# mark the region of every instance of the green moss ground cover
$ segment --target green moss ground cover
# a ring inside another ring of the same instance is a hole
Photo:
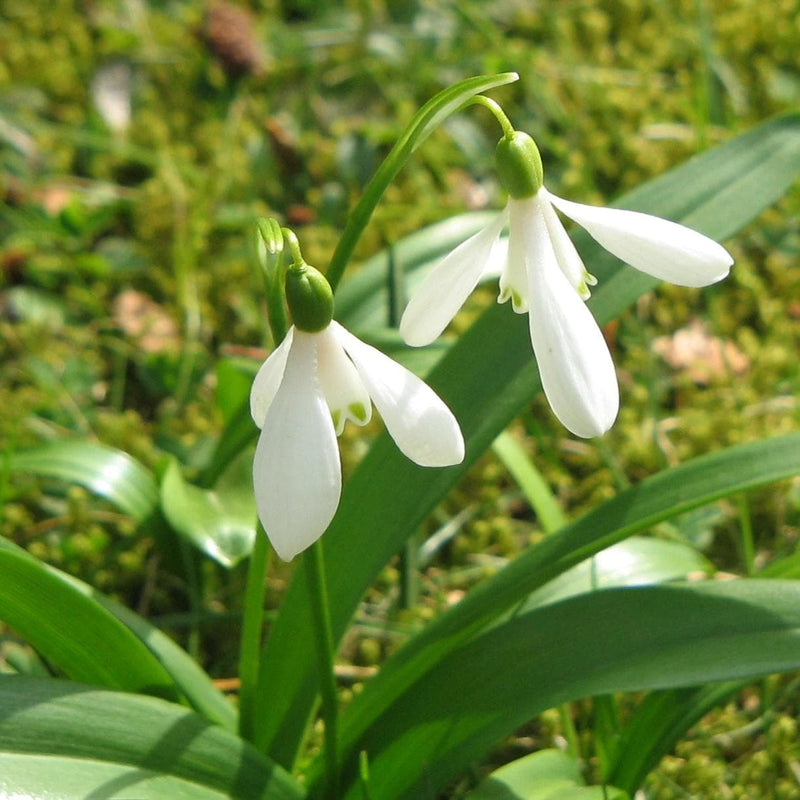
[[[222,426],[220,362],[257,361],[269,348],[260,281],[247,255],[253,216],[274,215],[296,227],[309,261],[325,266],[349,208],[414,111],[440,88],[469,75],[515,70],[523,80],[495,92],[516,125],[538,138],[550,188],[577,201],[604,203],[690,157],[800,103],[800,18],[795,0],[514,2],[250,3],[244,11],[196,2],[3,2],[0,19],[0,449],[7,454],[45,442],[85,437],[124,450],[157,471],[175,454],[190,470],[203,462]],[[570,518],[651,473],[707,451],[800,428],[800,188],[795,189],[728,245],[737,262],[729,280],[705,290],[660,287],[608,329],[622,388],[622,412],[615,428],[600,442],[568,438],[541,398],[515,423],[514,431]],[[244,569],[225,571],[128,518],[81,488],[14,473],[2,469],[0,533],[167,626],[219,679],[232,675]],[[468,508],[452,535],[424,564],[407,608],[400,608],[403,565],[393,564],[367,598],[342,659],[364,669],[377,665],[409,628],[451,602],[496,564],[545,534],[500,460],[487,454],[430,526],[431,533],[452,513]],[[795,733],[797,686],[789,677],[750,690],[706,719],[651,778],[647,797],[800,798],[800,751]],[[502,199],[492,174],[493,122],[473,108],[435,133],[391,187],[359,248],[361,260],[424,226],[464,210],[495,207]],[[794,550],[800,527],[800,485],[770,487],[747,501],[695,513],[661,534],[690,540],[721,570],[744,574]],[[513,738],[498,758],[560,740],[564,721],[547,715]],[[98,85],[111,81],[130,102],[130,123],[115,130],[97,104]],[[585,754],[591,755],[592,706],[572,709]],[[288,571],[273,568],[269,602],[277,607]],[[752,560],[738,548],[740,526],[751,526],[756,547]],[[10,632],[4,635],[7,668],[24,659]],[[360,457],[361,441],[348,434],[346,461]],[[490,297],[478,294],[458,325]]]

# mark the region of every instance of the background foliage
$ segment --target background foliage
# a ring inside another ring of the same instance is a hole
[[[159,507],[158,482],[176,461],[197,485],[213,483],[202,471],[268,342],[259,279],[249,259],[248,236],[255,213],[277,215],[299,230],[308,260],[325,267],[350,206],[417,108],[441,88],[470,75],[516,70],[523,80],[495,91],[517,127],[535,135],[544,156],[548,187],[581,202],[604,202],[800,102],[800,25],[794,0],[555,2],[250,3],[244,11],[192,2],[5,2],[0,13],[0,191],[0,354],[2,536],[135,609],[179,639],[216,679],[234,675],[244,570],[200,557],[186,540],[169,535]],[[726,283],[700,291],[661,286],[608,326],[622,387],[621,420],[604,440],[583,443],[566,437],[540,398],[514,423],[513,435],[551,488],[563,516],[574,517],[648,475],[708,451],[798,429],[800,314],[799,230],[800,192],[796,187],[730,243],[737,265]],[[474,582],[549,533],[544,515],[531,513],[507,453],[482,457],[425,529],[440,536],[422,548],[419,580],[404,583],[399,561],[392,563],[368,592],[342,650],[345,681],[359,680],[422,622],[451,606]],[[771,679],[736,696],[704,722],[650,778],[650,797],[715,795],[799,798],[794,730],[797,699],[792,679]],[[464,210],[496,207],[501,197],[492,175],[493,122],[471,110],[434,133],[392,185],[356,253],[363,262],[401,237]],[[800,490],[795,480],[698,510],[659,531],[695,545],[719,570],[750,574],[794,551],[798,533]],[[95,482],[58,471],[59,451],[44,452],[38,465],[19,461],[32,446],[68,447],[73,438],[97,442]],[[508,741],[496,760],[560,741],[565,723],[547,712]],[[130,124],[112,127],[95,100],[101,82],[116,82],[131,99]],[[3,668],[36,673],[36,658],[10,630],[3,635]],[[111,462],[130,473],[129,492],[123,499],[103,491],[102,474]],[[598,712],[589,703],[574,708],[577,736],[590,740]],[[268,589],[270,609],[284,597],[288,569],[273,564]],[[363,442],[345,437],[348,470],[363,453]],[[225,558],[236,562],[242,543],[233,529]],[[752,530],[753,551],[741,552],[741,525]],[[458,324],[465,327],[487,296],[477,298]],[[225,495],[202,501],[224,510]]]

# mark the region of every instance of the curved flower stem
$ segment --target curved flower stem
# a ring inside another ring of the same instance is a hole
[[[292,259],[292,264],[298,267],[305,264],[305,261],[302,254],[297,236],[291,229],[284,227],[280,229],[280,230],[286,244],[288,245]]]
[[[490,110],[503,130],[503,134],[507,139],[516,131],[507,116],[498,103],[490,98],[480,95],[478,95],[470,101],[469,105],[480,105]]]
[[[241,683],[239,695],[239,728],[240,736],[247,741],[253,742],[254,737],[253,713],[255,708],[254,697],[258,681],[264,611],[264,601],[266,585],[266,576],[270,550],[267,536],[259,522],[257,527],[255,540],[248,567],[245,595],[239,663],[239,674]]]
[[[316,633],[315,638],[321,685],[322,713],[324,725],[324,744],[327,785],[326,797],[330,800],[337,800],[339,795],[338,730],[338,706],[334,667],[334,646],[327,592],[322,545],[319,539],[307,550],[305,555],[309,594]]]
[[[360,200],[350,213],[330,263],[326,276],[331,287],[335,291],[360,237],[387,187],[407,161],[413,152],[439,124],[452,114],[462,109],[477,93],[519,80],[516,73],[510,72],[470,78],[440,92],[423,105],[413,118],[388,155],[369,182]]]

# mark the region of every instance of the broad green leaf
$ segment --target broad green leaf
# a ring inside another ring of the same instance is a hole
[[[8,676],[0,678],[0,797],[43,797],[65,800],[114,797],[189,800],[298,800],[305,795],[293,779],[234,735],[179,706],[153,698],[119,692],[113,692],[59,680]]]
[[[158,501],[158,488],[154,475],[126,452],[91,442],[66,440],[48,444],[29,450],[13,453],[10,460],[11,470],[60,479],[66,482],[78,484],[107,499],[119,509],[139,522],[146,520],[155,509]]]
[[[587,558],[635,533],[705,503],[774,481],[800,474],[800,433],[726,449],[657,474],[601,505],[521,555],[493,577],[478,585],[459,603],[431,623],[384,664],[379,674],[367,684],[343,716],[341,730],[343,747],[346,751],[376,719],[387,713],[393,701],[456,650],[503,615],[518,607],[532,592]]]
[[[5,754],[0,751],[0,798],[57,798],[61,800],[82,800],[102,794],[104,800],[115,798],[135,798],[141,800],[225,800],[227,795],[207,787],[199,786],[193,782],[143,768],[95,761],[89,753],[82,757],[20,754]]]
[[[260,363],[255,359],[238,358],[224,358],[219,361],[216,367],[216,404],[221,413],[224,424],[229,423],[243,403],[249,400],[250,388]]]
[[[627,794],[615,788],[598,786],[586,787],[580,766],[573,757],[562,751],[550,749],[536,752],[509,763],[491,773],[479,786],[467,796],[472,800],[627,800]]]
[[[54,576],[63,581],[86,597],[92,599],[126,626],[145,646],[170,675],[181,693],[198,713],[232,731],[237,727],[236,713],[231,703],[214,685],[207,673],[181,648],[171,638],[129,609],[97,591],[84,582],[49,565],[42,564],[21,548],[0,536],[0,550],[6,550],[26,557],[45,568]]]
[[[185,481],[176,460],[171,461],[164,475],[161,486],[161,508],[171,527],[193,544],[223,566],[230,568],[251,552],[255,534],[256,510],[251,478],[252,458],[246,450],[231,463],[212,490],[201,489]]]
[[[70,678],[111,688],[150,693],[177,700],[178,693],[170,676],[156,658],[130,630],[97,602],[55,575],[42,564],[25,554],[2,548],[0,552],[0,619],[10,626],[51,664]]]
[[[380,436],[347,483],[336,517],[323,538],[333,632],[340,639],[364,592],[392,556],[498,435],[540,389],[524,318],[494,303],[447,353],[428,378],[430,384],[450,406],[461,425],[468,446],[463,464],[435,471],[418,468],[400,454],[386,435]],[[717,239],[724,240],[781,196],[800,171],[800,113],[773,120],[707,153],[620,199],[620,205],[691,223]],[[301,562],[273,629],[262,660],[256,742],[281,764],[294,764],[317,695],[316,671],[305,655],[313,650],[305,586],[307,579]],[[600,251],[583,237],[580,241],[586,263],[601,279],[590,304],[601,325],[607,323],[657,282],[600,256]]]
[[[610,587],[645,585],[686,579],[693,574],[703,575],[710,572],[712,565],[702,555],[687,545],[677,542],[634,536],[600,551],[595,555],[568,570],[532,593],[526,601],[526,608],[552,603],[570,596]]]
[[[229,464],[254,442],[259,432],[251,417],[249,396],[242,400],[238,408],[226,423],[219,441],[208,463],[202,471],[198,480],[199,485],[205,487],[212,486],[225,471]]]
[[[585,696],[696,685],[708,682],[748,678],[800,668],[800,581],[737,580],[666,586],[611,589],[578,596],[513,617],[455,650],[408,688],[344,755],[352,772],[359,752],[367,749],[371,771],[370,789],[374,800],[414,796],[443,787],[504,735],[547,708]],[[344,796],[350,800],[360,796],[356,783]]]

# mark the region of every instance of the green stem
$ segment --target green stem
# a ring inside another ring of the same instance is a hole
[[[331,260],[326,276],[331,287],[335,291],[360,237],[387,187],[407,161],[412,153],[442,121],[453,113],[460,111],[475,94],[518,80],[517,73],[502,73],[497,75],[471,78],[438,93],[417,112],[386,158],[382,163],[368,184],[359,202],[351,212]]]
[[[200,639],[199,620],[202,609],[202,592],[201,577],[199,573],[197,561],[194,550],[183,537],[178,537],[178,544],[187,583],[188,596],[191,614],[191,623],[188,635],[187,650],[194,658],[199,658],[200,652]]]
[[[335,800],[339,797],[338,730],[338,711],[337,692],[334,671],[334,645],[327,592],[322,545],[318,539],[306,552],[305,556],[309,593],[316,632],[315,641],[320,672],[322,711],[324,726],[324,744],[327,784],[326,797],[330,800]]]
[[[742,559],[745,573],[748,577],[752,577],[755,572],[755,548],[752,521],[748,501],[746,495],[740,495],[737,499],[737,503],[739,512],[740,530],[741,537],[740,539]]]
[[[572,707],[570,703],[565,703],[558,706],[558,711],[563,734],[568,743],[568,751],[576,760],[581,758],[580,740],[576,729],[572,715]]]
[[[288,245],[291,253],[293,266],[301,266],[306,263],[302,255],[298,239],[295,233],[290,228],[281,228],[281,232],[284,238],[284,240]]]
[[[480,105],[488,109],[493,114],[503,130],[503,136],[510,139],[515,132],[515,130],[507,116],[498,103],[490,98],[481,95],[477,95],[470,102],[471,105]]]
[[[266,576],[270,550],[268,540],[260,522],[257,527],[255,540],[248,567],[240,648],[239,673],[241,683],[239,697],[239,727],[240,735],[244,740],[252,742],[254,737],[254,697],[258,681],[264,614],[264,602],[266,587]]]
[[[361,788],[363,800],[372,800],[372,797],[369,784],[369,768],[368,755],[366,751],[361,751],[359,754],[359,783]]]

